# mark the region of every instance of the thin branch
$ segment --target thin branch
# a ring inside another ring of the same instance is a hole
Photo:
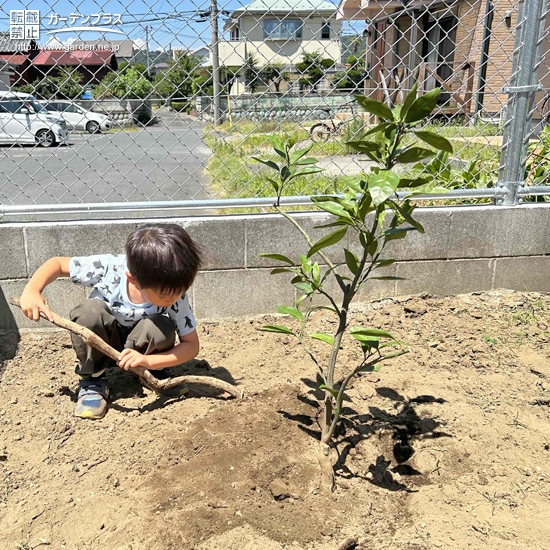
[[[145,381],[147,385],[153,389],[156,393],[162,393],[162,390],[166,390],[182,384],[198,384],[212,387],[216,389],[222,390],[237,398],[244,398],[244,392],[239,390],[234,386],[222,380],[212,377],[187,375],[169,378],[165,380],[159,380],[155,377],[146,369],[140,366],[131,369],[132,371]],[[53,321],[51,321],[54,325],[67,330],[79,336],[89,345],[100,351],[107,356],[117,362],[121,352],[116,350],[90,330],[52,312]],[[21,307],[19,298],[13,298],[9,300],[13,306]],[[40,311],[40,315],[43,319],[48,320],[44,313]]]
[[[305,231],[298,223],[298,222],[285,212],[278,206],[275,206],[275,208],[278,212],[292,223],[300,232],[303,235],[310,247],[314,244],[309,236]],[[334,265],[325,253],[321,251],[316,252],[321,256],[327,265],[332,269],[334,269]]]

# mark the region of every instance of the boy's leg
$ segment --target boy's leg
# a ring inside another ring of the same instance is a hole
[[[105,414],[107,409],[108,389],[107,382],[104,371],[112,360],[97,350],[88,345],[77,335],[71,333],[71,339],[80,364],[76,367],[75,372],[81,376],[77,405],[75,415],[84,418],[102,418]],[[116,320],[106,303],[98,299],[89,299],[74,308],[70,313],[71,320],[91,330],[116,349],[121,349]]]
[[[121,346],[118,333],[116,320],[106,303],[96,298],[86,300],[71,310],[70,319],[74,322],[89,329],[114,348],[120,350]],[[75,369],[76,374],[85,377],[96,377],[101,376],[112,360],[99,351],[85,343],[80,337],[71,332],[71,340],[80,364]]]
[[[177,327],[174,321],[164,315],[156,314],[138,322],[129,335],[124,346],[125,348],[134,349],[145,355],[157,352],[167,351],[173,348],[175,344],[175,338]],[[167,396],[176,397],[184,395],[188,392],[188,388],[183,384],[162,392],[162,394]],[[154,370],[150,373],[158,379],[167,378],[166,373],[162,370]]]

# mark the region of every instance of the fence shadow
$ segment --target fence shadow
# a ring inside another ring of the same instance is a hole
[[[12,312],[8,304],[3,291],[0,286],[0,381],[1,381],[5,368],[6,361],[14,358],[17,353],[20,339],[20,332]]]

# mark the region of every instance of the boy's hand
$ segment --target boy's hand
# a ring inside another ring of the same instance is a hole
[[[40,317],[40,312],[43,312],[47,316],[48,320],[53,321],[53,315],[47,303],[44,299],[40,292],[25,289],[20,300],[22,310],[28,318],[35,321],[39,321]]]
[[[140,366],[149,369],[149,363],[147,355],[142,354],[135,350],[131,349],[124,349],[121,353],[118,359],[118,365],[123,369],[127,371],[133,368]]]

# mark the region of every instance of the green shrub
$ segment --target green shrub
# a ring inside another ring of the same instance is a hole
[[[187,112],[190,110],[191,106],[190,102],[182,101],[174,101],[170,103],[170,105],[174,111],[182,112],[184,111]]]

